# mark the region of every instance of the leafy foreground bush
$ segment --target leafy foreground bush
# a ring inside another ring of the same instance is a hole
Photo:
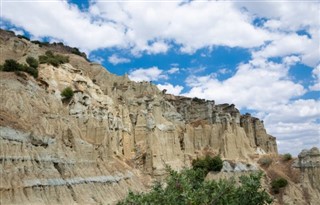
[[[61,96],[65,99],[67,100],[72,98],[74,94],[74,92],[71,87],[67,87],[61,92]]]
[[[286,179],[282,178],[278,178],[276,179],[271,182],[272,190],[273,192],[277,194],[278,193],[280,192],[280,189],[287,186],[288,182]]]
[[[60,65],[61,64],[68,63],[69,61],[69,57],[67,56],[63,56],[58,54],[54,55],[51,51],[47,51],[44,55],[39,56],[40,65],[41,64],[46,64],[44,63],[50,64],[56,67]]]
[[[201,169],[205,171],[207,174],[210,171],[221,171],[221,170],[223,166],[223,162],[219,155],[214,157],[213,158],[207,155],[204,159],[197,159],[192,161],[192,167],[195,169]]]
[[[168,169],[169,174],[164,184],[157,182],[149,193],[136,193],[130,192],[126,199],[118,203],[118,205],[140,205],[144,204],[153,205],[204,205],[208,204],[221,205],[260,205],[271,204],[272,200],[266,191],[261,188],[260,180],[262,176],[262,172],[251,174],[248,176],[240,176],[240,185],[236,185],[235,179],[228,180],[212,181],[204,180],[206,175],[204,170],[200,169],[187,169],[183,170],[179,173],[169,168]]]
[[[35,78],[39,77],[38,76],[38,72],[37,67],[33,67],[23,64],[21,64],[16,61],[12,59],[5,60],[5,63],[0,67],[2,71],[11,72],[16,72],[20,71],[29,73],[30,74]],[[35,65],[34,63],[33,65]]]

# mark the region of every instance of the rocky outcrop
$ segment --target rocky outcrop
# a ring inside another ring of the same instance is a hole
[[[295,164],[295,167],[299,168],[301,170],[302,174],[302,180],[304,184],[308,184],[312,186],[313,189],[317,189],[320,194],[320,152],[318,148],[316,147],[311,148],[313,149],[308,150],[304,150],[298,155],[298,159]]]
[[[88,61],[81,56],[73,54],[59,44],[42,46],[16,37],[11,33],[1,30],[0,43],[2,53],[0,60],[1,65],[6,59],[14,59],[23,64],[29,55],[36,58],[48,49],[69,56],[70,62],[56,67],[44,64],[39,65],[39,77],[35,79],[27,74],[18,75],[14,73],[0,72],[0,172],[1,182],[0,187],[1,199],[4,204],[17,204],[26,202],[34,204],[111,204],[124,197],[129,189],[143,191],[150,180],[147,176],[158,176],[163,175],[166,163],[177,170],[190,165],[191,160],[206,152],[217,154],[228,160],[242,160],[244,164],[236,164],[232,171],[245,170],[245,161],[252,161],[252,156],[262,153],[276,153],[277,149],[274,137],[267,134],[261,121],[248,115],[242,116],[235,106],[227,104],[217,105],[212,101],[168,95],[158,90],[156,86],[149,82],[132,82],[125,76],[115,76],[99,65]],[[61,91],[68,86],[75,90],[72,100],[62,100]]]

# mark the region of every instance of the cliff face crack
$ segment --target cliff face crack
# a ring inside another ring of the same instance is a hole
[[[40,139],[36,138],[35,136],[31,134],[29,137],[30,141],[31,144],[35,146],[40,146],[46,148],[48,147],[48,143],[46,143]]]
[[[67,185],[67,188],[70,190],[71,194],[72,197],[75,202],[77,202],[77,200],[75,192],[71,185]]]
[[[56,162],[53,163],[53,164],[56,170],[58,171],[62,178],[63,178],[64,174],[64,171],[60,164]]]

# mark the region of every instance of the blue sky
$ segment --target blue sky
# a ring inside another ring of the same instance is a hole
[[[152,81],[161,89],[167,89],[169,93],[214,100],[218,103],[234,103],[244,113],[249,111],[264,121],[268,132],[276,137],[280,153],[290,152],[295,155],[302,149],[320,145],[320,105],[319,101],[320,81],[320,61],[319,46],[320,30],[319,1],[240,1],[164,1],[100,1],[96,0],[84,1],[17,1],[3,0],[1,6],[1,28],[13,30],[18,34],[28,35],[31,39],[63,42],[68,45],[78,47],[89,55],[90,60],[99,62],[111,72],[121,76],[127,73],[132,80],[138,81],[143,80]]]

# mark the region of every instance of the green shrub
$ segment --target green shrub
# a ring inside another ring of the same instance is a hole
[[[258,160],[258,162],[261,166],[268,167],[270,166],[273,160],[269,157],[262,157],[262,158]]]
[[[53,51],[48,51],[43,55],[39,56],[39,60],[40,64],[44,64],[45,63],[50,64],[56,67],[60,65],[61,64],[67,63],[69,62],[69,58],[68,56],[64,56],[57,54],[55,55],[51,52]]]
[[[74,92],[71,87],[67,87],[61,92],[61,96],[65,99],[71,99],[73,97],[74,93]]]
[[[33,68],[37,68],[39,64],[38,60],[35,59],[35,58],[28,56],[30,57],[27,57],[26,61],[29,65],[29,66]]]
[[[179,172],[174,171],[169,168],[168,170],[169,174],[164,183],[156,182],[151,191],[147,193],[137,193],[129,192],[127,198],[122,201],[118,202],[118,205],[138,205],[142,204],[165,205],[203,205],[208,204],[227,205],[261,205],[270,204],[272,200],[266,191],[261,188],[260,180],[262,176],[262,172],[251,174],[248,176],[244,176],[240,177],[240,184],[235,183],[234,179],[216,181],[204,180],[205,176],[202,169],[186,169]]]
[[[205,171],[207,174],[210,171],[221,171],[221,170],[223,166],[223,162],[219,155],[214,157],[213,158],[207,155],[205,158],[201,159],[199,159],[193,160],[192,165],[193,168],[196,169],[201,169]]]
[[[292,155],[289,153],[287,153],[282,156],[282,157],[284,161],[288,161],[292,159]]]
[[[274,180],[271,183],[272,191],[277,194],[278,192],[279,194],[280,189],[287,186],[288,182],[286,179],[282,178],[278,178]]]
[[[39,77],[38,76],[38,70],[36,68],[27,66],[25,65],[23,69],[23,71],[27,72],[28,73],[34,77],[35,78]]]
[[[20,71],[26,72],[33,76],[35,78],[39,77],[38,76],[38,70],[36,68],[28,66],[28,65],[18,63],[18,62],[12,59],[7,59],[4,64],[1,66],[3,71],[11,72],[15,72]]]
[[[20,64],[16,61],[12,59],[7,59],[9,60],[5,60],[5,62],[3,66],[3,71],[13,72],[16,71],[21,71],[22,69],[22,65]]]

